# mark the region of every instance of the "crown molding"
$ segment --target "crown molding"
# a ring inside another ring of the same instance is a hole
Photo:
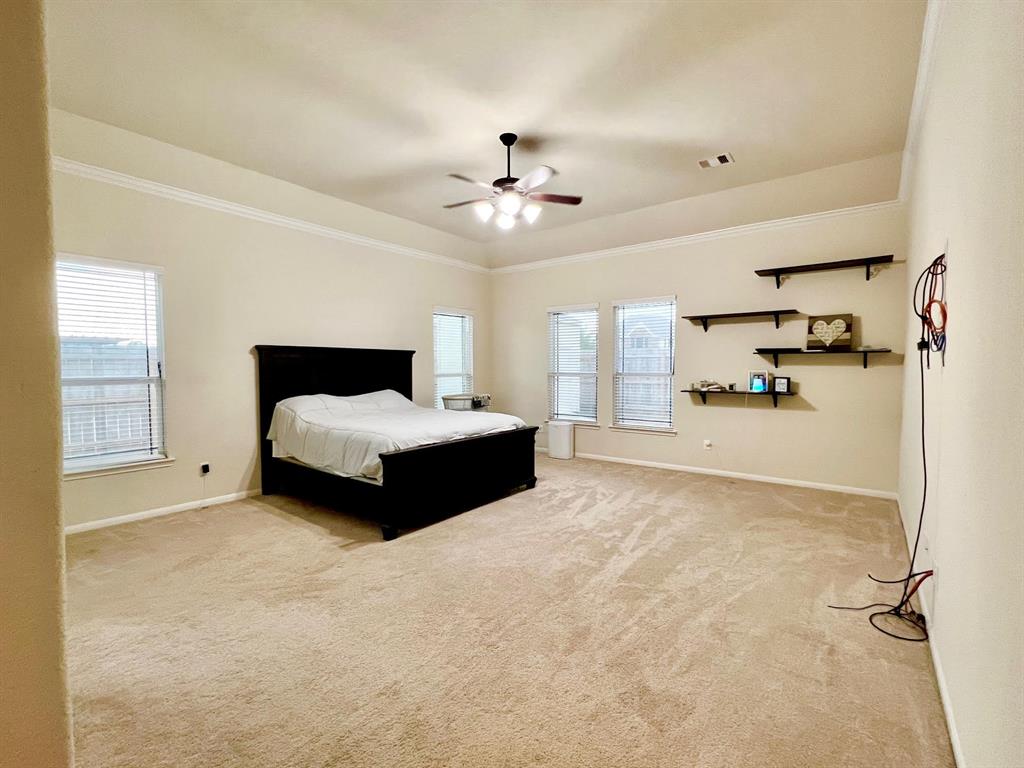
[[[909,194],[910,177],[913,169],[923,116],[929,97],[935,45],[945,7],[945,0],[928,0],[923,26],[919,58],[914,90],[902,157],[898,199],[905,202]]]
[[[893,200],[741,225],[652,241],[522,263],[490,268],[470,262],[369,237],[199,193],[55,155],[51,157],[54,171],[244,218],[336,240],[473,272],[501,274],[535,270],[620,256],[643,253],[699,242],[739,236],[756,232],[798,226],[829,219],[873,212],[901,206],[902,200]]]
[[[52,156],[52,167],[54,171],[224,213],[348,243],[380,250],[434,263],[480,273],[491,271],[486,267],[462,260],[360,235],[297,218],[287,216],[142,178],[58,156]]]
[[[535,270],[620,256],[654,251],[704,241],[733,237],[768,230],[787,228],[835,218],[856,215],[889,209],[901,206],[902,200],[893,200],[850,207],[736,226],[653,241],[570,255],[492,268],[491,273],[503,274]]]

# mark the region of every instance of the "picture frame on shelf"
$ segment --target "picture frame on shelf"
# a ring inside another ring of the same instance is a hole
[[[772,392],[779,394],[786,394],[791,392],[791,378],[787,376],[774,376],[772,383]]]
[[[748,391],[752,393],[765,393],[769,392],[768,380],[768,373],[765,369],[764,371],[748,371]]]

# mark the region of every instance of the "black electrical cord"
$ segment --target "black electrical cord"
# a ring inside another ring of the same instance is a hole
[[[859,611],[882,606],[888,610],[874,612],[869,617],[869,621],[875,629],[891,637],[902,640],[919,642],[929,639],[924,617],[913,609],[910,600],[923,581],[933,575],[931,570],[915,572],[914,568],[919,548],[927,499],[928,481],[925,410],[925,366],[926,356],[930,367],[930,355],[932,351],[941,353],[944,365],[946,344],[945,274],[946,270],[945,253],[931,262],[916,280],[913,297],[913,310],[921,323],[921,337],[918,343],[920,386],[920,431],[923,480],[922,497],[915,539],[907,575],[901,579],[883,580],[868,574],[869,579],[878,583],[904,585],[898,604],[874,603],[860,607],[829,605],[833,609]],[[879,624],[892,618],[912,627],[918,636],[909,637],[892,632]],[[937,307],[940,314],[940,320],[936,320],[933,307]],[[911,581],[920,578],[911,589]]]

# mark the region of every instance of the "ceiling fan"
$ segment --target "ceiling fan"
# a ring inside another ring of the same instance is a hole
[[[498,138],[506,148],[507,156],[506,176],[489,183],[476,180],[460,174],[447,174],[452,177],[488,190],[489,194],[485,197],[464,201],[443,206],[446,210],[471,204],[480,221],[486,223],[497,213],[495,221],[498,227],[505,230],[512,229],[520,218],[532,224],[540,216],[542,202],[572,205],[580,205],[583,197],[537,192],[533,191],[557,174],[554,168],[544,165],[539,166],[521,178],[511,177],[511,148],[519,137],[513,133],[503,133]]]

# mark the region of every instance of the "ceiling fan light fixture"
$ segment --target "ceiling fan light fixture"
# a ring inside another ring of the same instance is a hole
[[[512,189],[506,189],[498,199],[497,208],[504,214],[511,216],[517,215],[523,207],[523,199],[519,192]]]
[[[487,223],[494,214],[495,210],[493,204],[489,202],[483,201],[473,205],[473,210],[482,223]]]
[[[536,167],[520,178],[513,177],[511,170],[511,150],[518,137],[512,133],[502,133],[499,138],[506,150],[506,162],[505,175],[488,183],[457,173],[448,173],[449,177],[487,190],[487,196],[468,200],[444,205],[445,210],[470,206],[479,220],[485,224],[493,220],[499,228],[506,231],[514,228],[517,221],[524,220],[529,224],[535,223],[542,212],[542,206],[538,203],[549,203],[576,206],[582,202],[582,196],[540,193],[535,190],[558,174],[554,168],[544,165]]]
[[[530,224],[533,224],[537,219],[542,211],[542,207],[535,203],[530,203],[523,207],[522,214],[523,218]]]

